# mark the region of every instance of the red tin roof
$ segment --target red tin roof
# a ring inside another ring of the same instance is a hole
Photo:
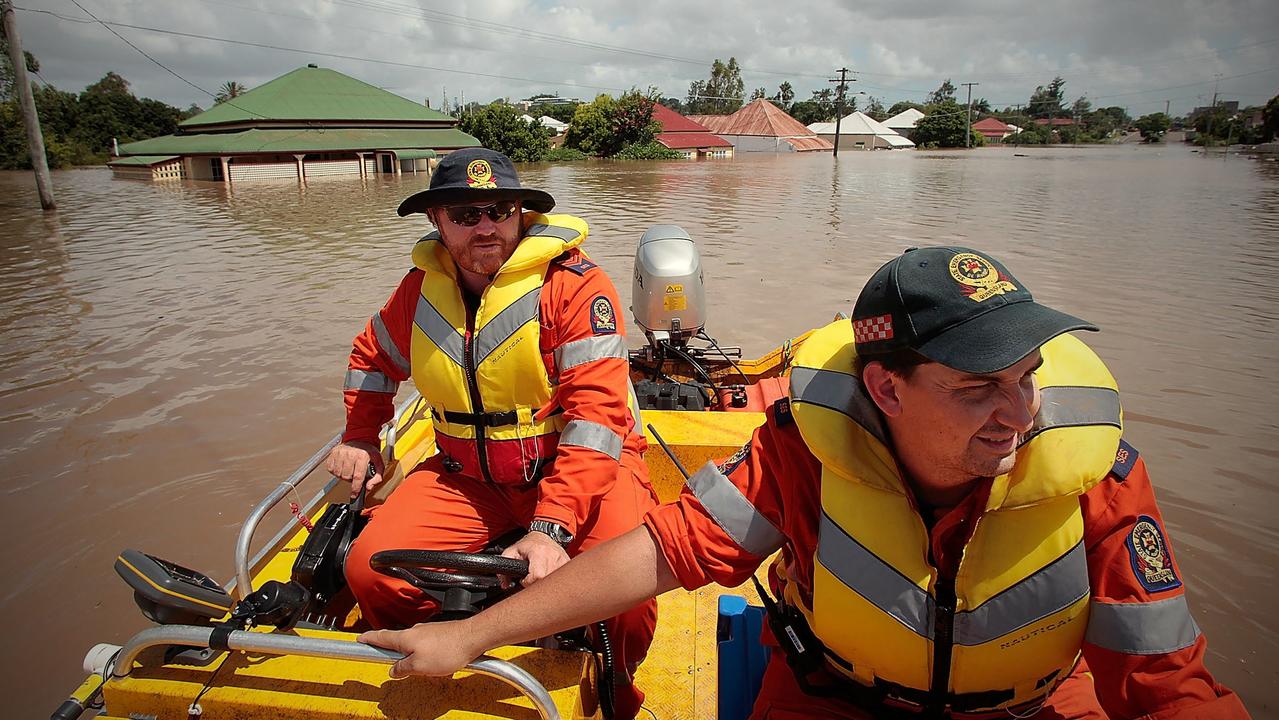
[[[670,149],[684,149],[710,147],[733,147],[730,142],[708,132],[665,132],[657,135],[655,140]]]

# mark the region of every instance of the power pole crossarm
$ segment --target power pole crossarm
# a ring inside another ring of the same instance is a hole
[[[3,25],[8,44],[9,53],[14,72],[16,89],[23,114],[32,164],[35,175],[41,206],[46,211],[56,209],[44,144],[17,27],[13,5],[10,0],[0,0],[0,12],[3,16]]]

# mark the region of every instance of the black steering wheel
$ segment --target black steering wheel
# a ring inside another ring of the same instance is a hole
[[[370,558],[370,567],[380,573],[404,580],[422,590],[446,591],[456,589],[487,593],[501,588],[500,574],[516,582],[528,575],[528,565],[526,561],[488,553],[469,553],[404,549],[380,551]]]

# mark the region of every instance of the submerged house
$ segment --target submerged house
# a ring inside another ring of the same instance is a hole
[[[833,150],[831,143],[819,137],[801,123],[767,100],[761,97],[728,116],[702,115],[688,117],[732,144],[736,152],[804,152]]]
[[[660,104],[653,104],[653,117],[661,126],[661,130],[655,138],[656,142],[668,148],[679,152],[689,159],[700,157],[732,157],[734,148],[732,143],[710,132],[707,127]]]
[[[229,182],[262,178],[305,178],[341,174],[364,175],[428,171],[430,159],[458,148],[479,146],[478,140],[456,128],[457,119],[338,72],[308,64],[180,123],[176,134],[121,145],[120,155],[107,163],[116,175],[125,177],[180,178]]]
[[[882,122],[883,125],[904,137],[911,139],[919,120],[925,117],[925,114],[919,110],[914,108],[907,108],[901,112],[888,118]]]
[[[860,111],[855,111],[839,120],[838,129],[841,146],[863,150],[890,149],[904,149],[916,147],[914,143]],[[836,134],[837,124],[832,122],[810,124],[808,128],[822,138],[833,142]]]

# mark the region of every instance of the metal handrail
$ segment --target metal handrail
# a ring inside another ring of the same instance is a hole
[[[277,633],[263,633],[238,630],[228,633],[225,646],[234,651],[347,660],[361,662],[393,664],[405,656],[400,653],[352,641],[307,637]],[[150,647],[167,646],[209,647],[213,628],[196,626],[166,625],[141,631],[128,641],[118,653],[109,671],[112,676],[120,679],[129,675],[140,653]],[[525,670],[507,661],[482,656],[466,665],[465,670],[501,680],[529,698],[543,720],[560,720],[558,710],[545,687]]]
[[[250,574],[250,549],[253,538],[260,523],[267,513],[292,492],[324,461],[330,451],[341,442],[341,433],[331,439],[253,508],[241,529],[237,538],[234,560],[235,566],[235,581],[233,586],[237,589],[238,597],[243,598],[254,591]],[[421,396],[415,388],[406,400],[397,407],[391,424],[392,428],[398,423],[402,416]]]

